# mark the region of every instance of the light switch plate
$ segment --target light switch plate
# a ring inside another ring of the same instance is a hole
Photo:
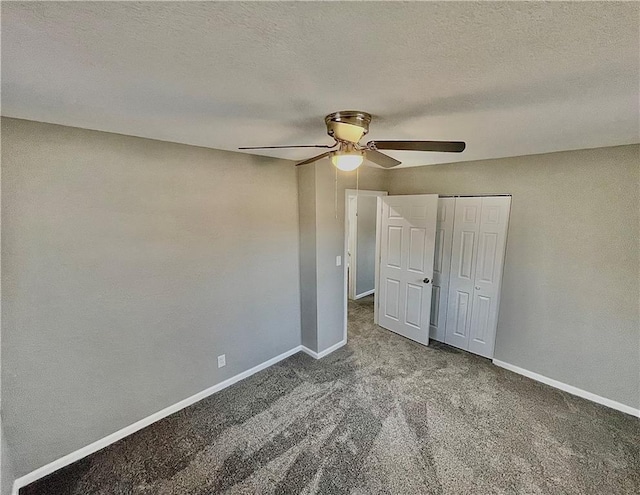
[[[342,257],[340,256],[336,256],[336,266],[341,266],[342,262]]]

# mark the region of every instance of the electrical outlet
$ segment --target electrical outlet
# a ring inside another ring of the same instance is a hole
[[[218,359],[218,368],[224,367],[226,364],[226,355],[224,354],[219,356],[218,355],[217,361]]]

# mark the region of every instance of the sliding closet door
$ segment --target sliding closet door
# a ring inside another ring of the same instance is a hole
[[[507,226],[510,208],[511,197],[487,197],[482,199],[482,203],[478,242],[470,333],[469,351],[486,357],[493,357],[500,291],[506,242]]]
[[[465,198],[456,198],[449,289],[448,305],[445,342],[453,346],[468,350],[469,344],[476,263],[476,256],[482,202],[482,198],[476,197],[467,197]]]
[[[441,342],[445,342],[445,330],[447,315],[447,306],[449,290],[449,273],[451,258],[455,205],[455,198],[438,198],[438,213],[436,229],[433,284],[432,294],[430,324],[430,338]]]

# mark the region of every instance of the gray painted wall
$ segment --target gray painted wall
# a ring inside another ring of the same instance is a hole
[[[296,174],[291,162],[53,125],[2,118],[2,338],[2,373],[4,428],[13,451],[17,477],[284,352],[300,344],[300,312],[297,191]],[[227,366],[218,370],[215,356],[226,352]]]
[[[344,265],[345,219],[345,189],[356,189],[356,173],[338,172],[337,195],[337,212],[336,208],[336,194],[335,169],[329,160],[325,159],[315,165],[316,171],[317,238],[318,307],[318,344],[321,351],[343,340],[345,290],[344,285],[344,266],[336,266],[336,255],[342,256]],[[385,170],[364,166],[359,169],[358,185],[361,189],[382,190],[386,174]]]
[[[495,358],[636,408],[640,407],[640,318],[639,311],[640,146],[634,145],[395,170],[388,173],[390,194],[414,194],[418,193],[463,194],[509,193],[513,195],[496,343]]]
[[[300,216],[301,232],[315,231],[315,243],[313,253],[308,249],[313,258],[309,263],[314,268],[316,281],[315,302],[310,298],[307,304],[302,306],[303,342],[316,343],[317,347],[310,349],[320,352],[343,340],[344,304],[346,296],[344,289],[344,236],[345,190],[356,188],[356,173],[338,172],[338,181],[336,186],[336,170],[327,158],[318,162],[301,167],[305,172],[299,172],[298,179],[301,207],[306,212]],[[359,187],[363,189],[382,190],[386,171],[362,165],[359,170]],[[314,290],[302,282],[301,294],[311,294]],[[343,266],[336,266],[336,259],[338,255],[343,257]],[[315,328],[315,342],[311,335]],[[306,279],[312,284],[312,276]],[[315,318],[315,325],[309,323]],[[314,215],[308,213],[312,208]],[[306,270],[301,266],[301,273]]]
[[[300,292],[301,314],[301,341],[304,346],[313,351],[317,351],[317,287],[316,264],[316,234],[315,167],[310,166],[297,167],[299,218],[300,256]]]
[[[10,495],[12,490],[13,483],[15,479],[12,462],[12,457],[7,443],[3,425],[0,423],[0,479],[0,493],[3,495]]]
[[[356,260],[356,295],[368,292],[375,288],[375,258],[376,236],[376,213],[377,197],[359,195],[357,207],[358,214],[357,219],[357,243],[356,247],[357,251]]]
[[[15,475],[21,475],[289,349],[301,342],[319,352],[342,340],[344,292],[343,267],[335,267],[335,256],[344,254],[344,189],[356,187],[355,174],[338,173],[337,213],[335,171],[327,160],[298,169],[297,175],[290,162],[6,118],[2,120],[2,258],[3,328],[2,361],[4,429],[15,454]],[[361,167],[359,183],[361,189],[389,190],[391,194],[433,193],[446,194],[512,193],[513,199],[496,349],[496,358],[634,407],[640,407],[639,251],[640,149],[638,145],[388,171]],[[216,369],[216,355],[226,352],[228,367]]]

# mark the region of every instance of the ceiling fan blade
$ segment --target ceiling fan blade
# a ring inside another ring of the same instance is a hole
[[[391,157],[376,150],[366,150],[365,153],[365,157],[369,160],[384,168],[391,168],[401,164],[401,162]]]
[[[296,166],[299,166],[308,164],[321,159],[330,155],[332,153],[330,152],[326,152],[321,154],[301,162],[297,163]]]
[[[238,149],[242,150],[261,149],[270,149],[293,148],[325,148],[330,149],[336,147],[337,143],[332,144],[334,145],[295,145],[273,146],[249,147],[239,147]]]
[[[370,141],[366,146],[374,149],[383,150],[423,151],[444,152],[453,152],[457,153],[461,152],[465,149],[466,145],[464,142],[454,141]]]

